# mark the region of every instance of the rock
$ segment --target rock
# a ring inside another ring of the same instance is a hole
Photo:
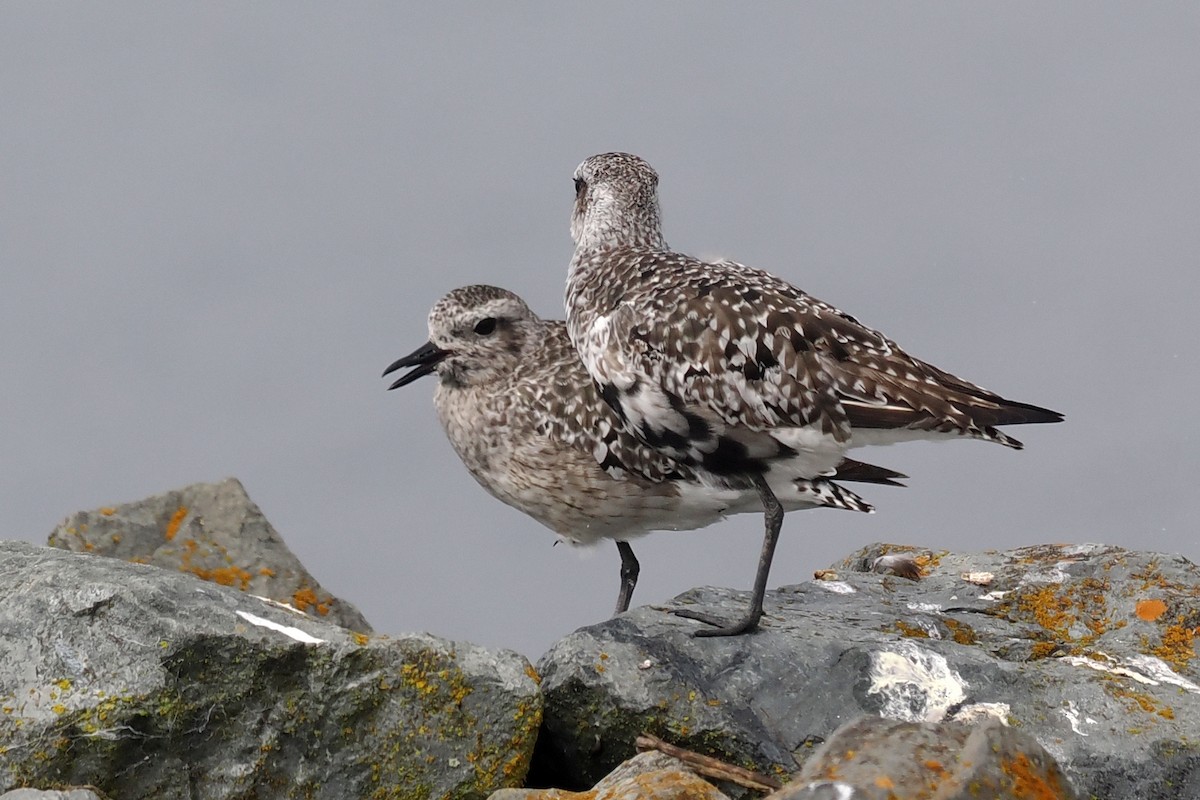
[[[76,787],[71,789],[59,790],[43,790],[24,788],[11,790],[0,795],[0,800],[109,800],[106,796],[93,787]]]
[[[639,753],[620,765],[596,784],[590,791],[574,792],[557,789],[503,789],[492,794],[489,800],[728,800],[727,796],[676,759],[656,752]]]
[[[259,596],[267,597],[355,631],[370,633],[372,629],[358,610],[348,602],[333,598],[302,565],[235,478],[211,484],[198,483],[132,503],[75,513],[50,534],[48,544],[64,549],[108,556],[185,572]]]
[[[800,774],[790,784],[768,796],[767,800],[887,800],[926,797],[942,800],[1031,800],[1075,800],[1076,796],[1052,757],[1029,735],[991,719],[976,725],[956,723],[911,723],[866,716],[840,727],[806,762]]]
[[[184,573],[13,542],[0,543],[0,788],[93,784],[117,800],[187,797],[193,800],[308,798],[323,800],[416,796],[482,798],[495,789],[522,783],[542,714],[536,674],[523,656],[425,636],[369,637]]]
[[[865,713],[904,722],[980,721],[991,717],[1031,735],[1056,759],[1081,796],[1163,799],[1200,795],[1200,681],[1193,645],[1200,623],[1200,571],[1184,558],[1096,545],[1046,546],[977,554],[914,553],[926,574],[920,582],[859,571],[895,547],[873,545],[825,571],[825,579],[770,591],[761,630],[734,638],[692,638],[701,623],[672,616],[666,610],[686,606],[733,618],[744,610],[748,593],[709,588],[691,590],[664,607],[643,607],[561,639],[539,662],[547,711],[534,766],[539,780],[579,789],[589,785],[632,754],[635,736],[644,731],[696,751],[786,780],[803,766],[812,749],[844,723]]]

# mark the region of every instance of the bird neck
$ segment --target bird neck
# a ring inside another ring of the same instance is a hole
[[[627,205],[619,203],[615,198],[607,197],[598,199],[576,222],[573,232],[576,243],[576,253],[605,249],[626,248],[665,250],[667,245],[662,235],[659,211],[656,199],[652,197]]]

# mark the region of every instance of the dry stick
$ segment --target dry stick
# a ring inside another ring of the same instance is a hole
[[[643,733],[635,740],[635,746],[639,751],[656,750],[681,761],[701,775],[728,781],[752,789],[767,792],[781,788],[782,784],[772,777],[741,768],[702,754],[673,745],[647,733]]]

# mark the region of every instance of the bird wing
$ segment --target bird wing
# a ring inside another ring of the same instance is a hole
[[[597,464],[615,479],[643,478],[653,482],[693,478],[693,471],[642,442],[625,429],[618,414],[601,395],[567,336],[565,323],[558,321],[545,322],[544,337],[539,346],[543,350],[532,358],[535,362],[550,365],[546,370],[521,383],[515,390],[524,394],[520,407],[538,410],[533,428],[540,434],[573,449],[590,453]]]
[[[992,427],[1004,424],[1057,421],[1062,415],[1036,406],[1012,402],[908,355],[890,339],[836,308],[763,271],[729,261],[705,262],[677,253],[631,251],[606,253],[607,267],[620,273],[613,286],[641,283],[651,290],[638,295],[614,297],[616,307],[606,316],[607,360],[630,375],[643,375],[666,392],[669,404],[692,410],[705,422],[751,431],[768,431],[782,426],[809,427],[839,444],[847,441],[852,427],[929,430],[968,434],[1014,446],[1020,445]],[[697,424],[691,422],[688,434],[695,438]],[[628,396],[628,386],[617,386]]]

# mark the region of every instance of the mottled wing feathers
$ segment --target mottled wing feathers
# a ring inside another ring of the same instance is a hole
[[[673,252],[615,248],[584,256],[603,264],[603,269],[579,269],[572,290],[577,307],[583,298],[611,324],[604,341],[595,341],[585,356],[605,358],[619,390],[629,392],[629,374],[641,374],[658,385],[686,411],[712,425],[739,429],[743,438],[753,439],[748,432],[810,426],[834,442],[846,443],[853,428],[901,429],[963,434],[1019,448],[1019,443],[995,429],[996,425],[1060,420],[1056,412],[1010,401],[908,355],[885,336],[768,273],[728,261],[704,262]],[[617,286],[639,286],[639,294],[618,294]],[[594,276],[604,276],[603,288],[588,285]]]
[[[670,458],[645,444],[624,429],[618,414],[603,398],[585,370],[568,338],[564,322],[543,322],[543,335],[535,351],[529,354],[528,363],[540,367],[529,371],[525,379],[518,381],[515,390],[521,408],[536,409],[534,429],[540,435],[574,448],[590,452],[595,461],[614,479],[641,478],[654,482],[679,480],[696,481],[700,479],[693,468]],[[902,486],[897,479],[908,477],[893,470],[845,458],[830,477],[844,481]],[[824,480],[805,481],[814,503],[853,510],[869,510],[869,505],[851,493]]]
[[[673,479],[692,479],[690,470],[641,442],[625,430],[615,411],[602,399],[598,390],[587,374],[567,336],[565,326],[558,322],[545,322],[543,328],[544,336],[536,351],[530,354],[529,363],[539,366],[516,385],[520,407],[543,410],[534,416],[536,432],[574,448],[587,450],[608,474],[615,478],[638,476],[655,482]]]

